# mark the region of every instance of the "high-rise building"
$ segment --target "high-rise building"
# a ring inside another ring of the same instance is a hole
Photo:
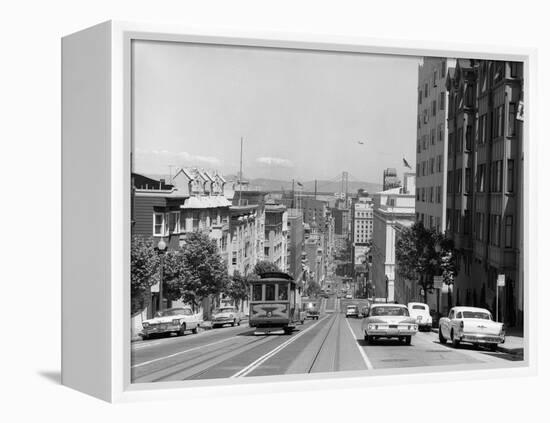
[[[448,123],[449,127],[447,193],[447,234],[453,239],[458,256],[458,270],[452,295],[453,304],[477,305],[489,308],[498,319],[510,325],[521,324],[523,319],[523,276],[521,263],[522,229],[521,212],[523,192],[523,64],[518,62],[475,60],[458,59],[454,71],[449,72],[446,85],[449,95]],[[497,277],[500,273],[505,276],[505,287],[497,288]],[[499,290],[499,310],[495,309],[497,290]]]
[[[446,58],[425,57],[419,66],[418,71],[417,131],[416,150],[416,220],[423,222],[424,226],[435,229],[439,232],[445,231],[446,214],[447,154],[447,139],[448,135],[447,122],[447,113],[448,103],[446,85],[447,70],[454,66],[454,61]]]
[[[383,173],[383,191],[386,191],[393,188],[397,188],[401,186],[401,182],[397,176],[397,172],[395,168],[387,168]]]

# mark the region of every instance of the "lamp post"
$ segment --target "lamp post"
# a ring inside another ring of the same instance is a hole
[[[440,317],[440,300],[441,292],[440,283],[439,283],[436,289],[436,315],[438,321]],[[435,251],[439,256],[441,254],[442,248],[439,242],[436,242],[434,247]]]
[[[156,249],[158,254],[160,258],[159,283],[159,306],[158,311],[163,311],[163,277],[164,257],[167,246],[165,241],[161,238],[157,245]]]

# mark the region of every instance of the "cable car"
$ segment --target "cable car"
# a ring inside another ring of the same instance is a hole
[[[269,333],[282,331],[286,334],[290,334],[295,329],[297,322],[303,323],[305,313],[301,313],[301,299],[295,281],[289,274],[282,272],[267,272],[260,275],[258,280],[251,281],[249,325],[257,329],[256,333],[268,334]]]

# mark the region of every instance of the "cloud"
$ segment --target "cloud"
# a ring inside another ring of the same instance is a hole
[[[257,157],[256,162],[260,164],[269,166],[278,167],[290,168],[294,166],[292,162],[290,160],[281,158],[273,157]]]
[[[167,150],[145,150],[137,148],[136,151],[136,155],[141,158],[149,158],[159,160],[166,163],[193,165],[207,165],[216,166],[221,164],[221,160],[216,157],[211,156],[195,155],[188,152],[171,152]]]

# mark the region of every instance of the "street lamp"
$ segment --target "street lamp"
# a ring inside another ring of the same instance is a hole
[[[159,283],[159,306],[158,311],[163,311],[163,277],[164,257],[166,250],[167,246],[165,241],[161,238],[157,245],[156,249],[158,254],[160,258]]]

